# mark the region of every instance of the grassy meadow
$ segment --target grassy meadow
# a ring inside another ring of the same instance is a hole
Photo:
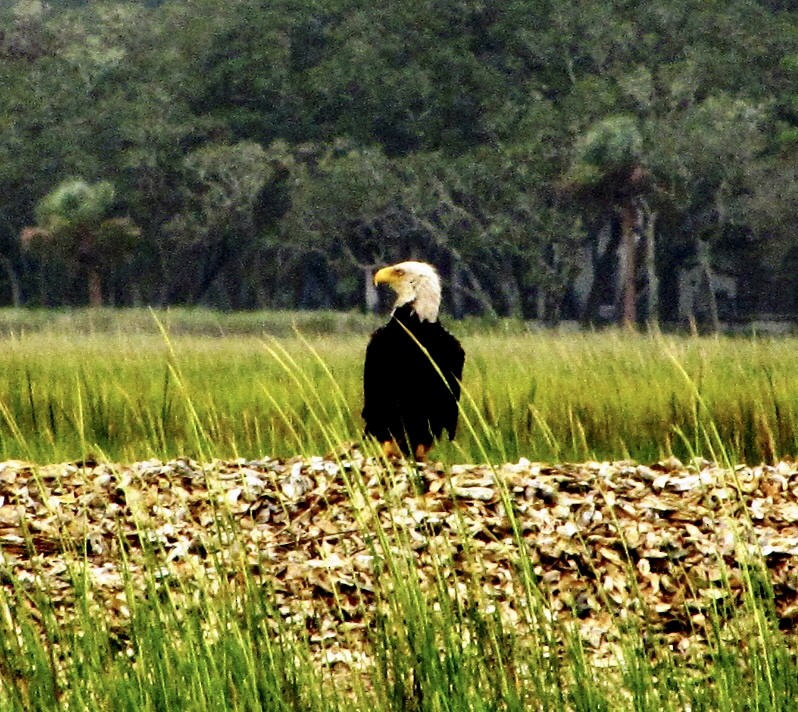
[[[506,490],[500,491],[503,537],[509,564],[500,584],[516,598],[519,618],[511,624],[489,605],[467,605],[452,586],[454,578],[480,602],[489,573],[454,505],[442,505],[464,529],[456,545],[440,537],[434,521],[423,544],[402,529],[381,527],[363,473],[354,468],[340,485],[363,514],[357,530],[380,568],[375,590],[334,592],[341,629],[361,634],[345,612],[367,593],[379,609],[366,633],[369,645],[358,665],[320,663],[318,640],[276,601],[280,583],[268,575],[275,558],[266,549],[257,568],[229,546],[238,535],[222,511],[209,530],[232,554],[202,553],[211,572],[196,585],[165,578],[165,552],[138,521],[143,563],[135,559],[131,541],[119,533],[121,584],[126,593],[125,628],[120,631],[110,611],[98,610],[88,570],[93,544],[73,541],[63,528],[56,550],[67,552],[69,585],[74,596],[68,624],[63,624],[62,592],[39,584],[48,559],[36,546],[40,524],[5,510],[24,501],[49,507],[51,500],[27,484],[18,495],[0,495],[0,540],[13,529],[33,573],[22,575],[2,543],[0,552],[0,710],[403,710],[410,712],[558,710],[795,710],[798,648],[773,614],[773,587],[756,558],[743,557],[738,609],[709,608],[700,632],[708,646],[689,656],[664,643],[652,617],[617,618],[617,665],[609,669],[592,666],[584,643],[571,628],[556,626],[550,614],[545,565],[531,561],[528,535]],[[360,437],[361,367],[367,336],[380,320],[339,314],[221,314],[197,312],[8,312],[0,314],[0,460],[130,462],[190,455],[198,460],[309,456],[333,452]],[[531,331],[516,322],[451,324],[467,350],[462,417],[457,440],[435,448],[444,474],[452,463],[485,463],[488,472],[502,463],[633,459],[642,462],[700,456],[730,465],[791,459],[798,447],[798,344],[794,339],[718,338],[647,334]],[[395,484],[388,468],[377,486],[397,500],[397,515],[425,498]],[[636,567],[624,542],[616,557],[633,582]],[[422,578],[415,564],[421,546],[434,563]],[[41,488],[52,481],[34,467],[30,476]],[[720,587],[732,585],[720,561]],[[15,478],[2,471],[0,485],[10,488]]]
[[[361,371],[367,335],[380,321],[354,315],[316,314],[221,314],[179,311],[156,314],[142,311],[0,313],[0,458],[49,462],[92,456],[121,461],[182,455],[219,458],[320,454],[360,437]],[[798,353],[791,339],[701,338],[655,334],[531,332],[514,322],[452,324],[467,350],[462,420],[456,442],[440,444],[434,455],[445,462],[511,461],[520,458],[548,461],[631,458],[646,463],[674,454],[760,463],[795,454],[798,437]]]

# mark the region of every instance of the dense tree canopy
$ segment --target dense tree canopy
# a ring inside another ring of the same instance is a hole
[[[574,292],[586,253],[608,232],[651,233],[666,319],[677,315],[670,283],[681,266],[701,257],[705,270],[743,253],[767,280],[787,275],[798,262],[795,168],[798,147],[798,13],[793,4],[747,0],[582,0],[566,3],[543,0],[415,0],[385,4],[347,0],[195,0],[13,0],[0,8],[0,303],[81,304],[89,297],[72,262],[24,249],[22,230],[41,223],[41,203],[68,180],[113,185],[115,198],[109,217],[141,229],[129,259],[96,259],[108,301],[118,304],[202,303],[228,308],[283,306],[354,308],[375,303],[367,281],[376,264],[416,257],[436,262],[449,285],[446,308],[458,314],[468,311],[558,318],[563,309],[575,315]],[[751,309],[779,309],[751,288]]]

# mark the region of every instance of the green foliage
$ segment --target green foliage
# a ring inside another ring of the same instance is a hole
[[[780,145],[786,148],[793,148],[798,145],[798,126],[790,126],[789,128],[783,129],[779,132],[778,140]]]
[[[188,241],[210,241],[229,232],[235,232],[245,238],[252,239],[254,212],[259,194],[265,185],[274,178],[269,154],[258,143],[242,142],[231,146],[213,144],[198,149],[187,156],[184,161],[185,171],[188,177],[185,202],[188,209],[176,216],[166,229],[180,239]]]
[[[698,102],[681,112],[672,115],[658,125],[657,132],[647,136],[648,145],[647,162],[654,177],[653,182],[656,187],[655,199],[663,211],[671,215],[691,216],[692,235],[674,234],[672,242],[678,244],[698,236],[717,244],[736,226],[738,232],[754,226],[754,221],[747,208],[747,197],[761,189],[762,153],[767,143],[763,127],[766,117],[763,107],[727,94],[719,94]],[[775,161],[769,161],[769,170],[775,170]]]
[[[103,301],[100,268],[114,266],[128,257],[138,242],[141,230],[128,218],[110,216],[115,196],[113,186],[108,182],[101,182],[91,185],[79,179],[72,179],[63,183],[39,202],[36,208],[37,227],[27,228],[20,233],[23,248],[31,250],[45,262],[52,261],[60,263],[75,272],[85,272],[91,306],[100,307]]]
[[[603,120],[591,128],[577,144],[577,162],[585,165],[586,180],[591,180],[594,173],[600,177],[607,173],[617,172],[627,170],[641,161],[643,152],[642,137],[635,118],[630,116],[614,116]]]
[[[109,263],[113,260],[122,258],[134,249],[141,232],[128,218],[114,218],[109,215],[115,203],[115,191],[112,184],[106,180],[91,185],[77,178],[63,183],[39,202],[36,207],[37,228],[23,233],[23,242],[46,258],[54,255],[63,260],[93,264],[99,262]]]
[[[89,182],[114,179],[118,209],[142,228],[134,262],[106,262],[117,303],[205,302],[226,308],[296,305],[310,292],[327,292],[330,304],[349,308],[362,305],[361,265],[379,255],[423,256],[462,269],[460,300],[487,312],[535,314],[543,296],[561,304],[572,268],[549,257],[570,252],[587,231],[575,223],[577,207],[596,219],[628,195],[631,168],[644,166],[647,198],[657,213],[656,238],[664,253],[694,234],[722,243],[726,234],[763,234],[761,212],[747,213],[748,197],[761,191],[760,177],[777,173],[798,122],[793,89],[798,43],[795,14],[762,2],[676,2],[484,3],[461,0],[404,2],[385,7],[341,0],[295,0],[174,3],[136,0],[42,3],[25,0],[0,7],[0,244],[9,261],[5,269],[30,301],[75,302],[75,286],[61,263],[37,264],[19,255],[18,234],[35,220],[35,203],[73,175]],[[787,254],[796,235],[789,229],[790,201],[771,189],[778,254]],[[587,200],[562,199],[563,184]],[[313,279],[301,267],[313,261]]]
[[[402,182],[400,169],[377,148],[363,148],[341,140],[332,146],[305,146],[297,157],[293,173],[295,185],[289,210],[283,222],[284,235],[308,249],[324,250],[333,257],[343,249],[352,251],[355,259],[367,263],[381,259],[387,259],[392,250],[383,243],[389,243],[394,236],[376,232],[366,237],[360,233],[359,227],[371,224],[391,205],[395,205],[401,201]]]
[[[111,183],[104,181],[91,185],[80,179],[64,182],[44,198],[38,205],[35,213],[38,224],[43,228],[54,232],[59,231],[75,233],[88,229],[95,229],[107,215],[115,199],[115,192]]]

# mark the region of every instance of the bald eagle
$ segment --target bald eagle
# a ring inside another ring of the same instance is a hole
[[[440,281],[436,269],[425,263],[410,261],[381,269],[374,275],[374,284],[389,284],[398,296],[389,322],[374,332],[367,346],[364,369],[364,407],[362,413],[365,423],[365,432],[381,442],[385,456],[413,455],[418,462],[424,460],[435,439],[446,429],[450,440],[454,438],[458,419],[458,405],[465,355],[461,343],[438,322],[441,293]]]

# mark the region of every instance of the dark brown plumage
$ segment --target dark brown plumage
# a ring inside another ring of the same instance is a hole
[[[367,347],[364,369],[364,402],[363,415],[366,434],[373,436],[382,443],[386,455],[401,454],[423,460],[436,439],[446,430],[450,439],[455,437],[458,419],[458,405],[465,354],[460,342],[444,328],[437,319],[440,296],[440,288],[434,269],[422,263],[407,262],[378,272],[374,282],[390,283],[400,297],[389,322],[374,333]]]

